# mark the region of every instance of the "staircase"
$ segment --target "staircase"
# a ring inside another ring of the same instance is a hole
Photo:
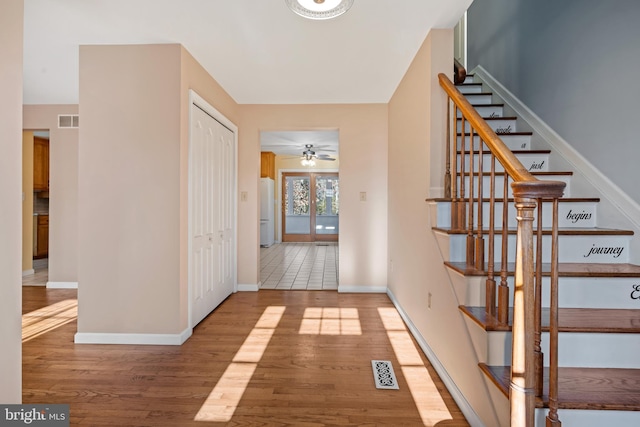
[[[546,420],[547,425],[581,426],[640,426],[640,266],[630,263],[633,231],[604,227],[600,224],[616,222],[598,216],[600,198],[572,194],[572,171],[552,170],[552,165],[562,163],[551,150],[536,146],[539,137],[475,76],[469,74],[463,83],[454,85],[527,170],[539,180],[550,180],[565,183],[564,196],[555,202],[550,198],[541,198],[543,206],[534,208],[534,224],[538,223],[540,232],[534,236],[534,258],[536,279],[542,283],[538,297],[540,301],[540,349],[542,353],[540,371],[542,382],[536,385],[535,410],[535,426],[543,426],[549,413],[549,377],[551,369],[552,387],[557,386],[557,400],[552,393],[551,418]],[[501,164],[492,160],[492,155],[458,107],[450,107],[450,138],[456,138],[449,148],[454,194],[445,198],[429,200],[437,220],[433,231],[436,235],[452,284],[476,351],[479,367],[486,376],[499,418],[504,425],[530,425],[530,421],[520,424],[508,415],[515,407],[508,401],[511,377],[514,277],[516,266],[516,211],[513,192]],[[557,299],[549,289],[553,281],[557,281]],[[550,328],[550,314],[557,313],[557,323]],[[554,232],[554,203],[557,207],[557,232]],[[552,246],[556,246],[557,264],[553,261]],[[506,305],[500,308],[501,297]]]

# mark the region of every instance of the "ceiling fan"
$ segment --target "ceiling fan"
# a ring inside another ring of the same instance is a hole
[[[327,154],[316,154],[313,144],[305,144],[305,147],[302,153],[301,160],[301,164],[304,166],[315,166],[315,160],[335,161],[336,159]]]

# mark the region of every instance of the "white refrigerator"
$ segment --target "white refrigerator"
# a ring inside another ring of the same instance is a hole
[[[274,180],[269,178],[261,178],[261,193],[260,216],[260,245],[263,247],[269,247],[274,244],[275,238],[275,233],[274,210],[275,205],[274,194]]]

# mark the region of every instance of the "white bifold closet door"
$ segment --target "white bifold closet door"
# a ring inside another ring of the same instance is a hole
[[[235,275],[234,268],[235,233],[234,228],[235,221],[233,208],[235,189],[235,142],[234,133],[194,103],[191,107],[190,167],[190,214],[191,248],[190,263],[191,327],[195,326],[233,292]]]

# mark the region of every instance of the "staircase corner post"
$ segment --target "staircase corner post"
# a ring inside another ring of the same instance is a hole
[[[533,223],[537,197],[529,193],[530,188],[525,184],[522,188],[518,182],[512,184],[517,212],[517,232],[515,278],[515,286],[513,310],[512,343],[512,363],[510,391],[511,427],[533,427],[535,418],[535,368],[534,345],[535,321],[533,307],[535,303],[534,276]]]

